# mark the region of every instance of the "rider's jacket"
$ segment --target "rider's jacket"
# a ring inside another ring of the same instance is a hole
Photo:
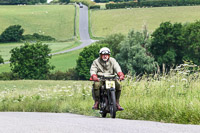
[[[95,74],[100,75],[104,73],[110,74],[113,75],[119,73],[117,72],[122,72],[121,68],[118,63],[114,58],[110,57],[108,61],[104,62],[106,61],[103,61],[100,57],[96,59],[95,59],[92,64],[90,70],[91,77],[94,73]]]

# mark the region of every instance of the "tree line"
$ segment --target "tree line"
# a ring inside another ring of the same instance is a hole
[[[106,4],[106,9],[111,9],[126,8],[130,8],[147,7],[160,7],[177,6],[189,6],[200,5],[200,0],[160,0],[158,1],[144,1],[132,2],[134,1],[124,2],[125,1],[118,3],[110,3]],[[118,2],[117,0],[116,2]]]
[[[13,5],[22,4],[26,4],[30,5],[38,3],[45,3],[48,1],[46,0],[0,0],[0,5]]]

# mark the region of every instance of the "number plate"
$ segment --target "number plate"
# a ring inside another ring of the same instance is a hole
[[[115,81],[105,81],[106,83],[106,89],[115,88]]]

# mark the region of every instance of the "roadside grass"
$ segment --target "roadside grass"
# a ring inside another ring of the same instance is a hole
[[[200,16],[200,6],[183,6],[179,7],[167,7],[145,8],[141,8],[123,9],[101,10],[92,10],[90,18],[91,20],[91,33],[92,33],[94,37],[104,37],[111,34],[118,33],[127,34],[131,28],[137,31],[141,31],[142,30],[144,25],[146,25],[149,32],[153,32],[155,29],[159,27],[160,23],[168,21],[171,21],[172,23],[179,22],[183,23],[192,22],[199,20]]]
[[[5,29],[11,25],[15,25],[18,24],[23,26],[21,27],[25,29],[25,33],[23,34],[31,34],[36,33],[44,35],[49,35],[57,39],[58,40],[63,40],[61,41],[67,40],[73,38],[74,34],[72,31],[74,31],[74,19],[75,9],[74,5],[34,5],[18,6],[14,5],[16,6],[0,6],[0,23],[1,21],[0,29],[0,33],[2,33]]]
[[[83,50],[81,49],[73,51],[63,54],[61,54],[52,56],[52,59],[50,59],[50,64],[55,66],[55,69],[51,71],[59,71],[66,72],[68,69],[73,68],[76,66],[76,60],[78,59],[79,53]]]
[[[150,77],[144,76],[139,80],[136,78],[131,78],[130,76],[126,76],[126,80],[122,82],[122,94],[120,100],[121,105],[125,108],[125,110],[117,113],[117,118],[127,119],[142,120],[146,120],[164,122],[173,123],[196,124],[200,124],[200,81],[199,77],[200,73],[188,74],[187,71],[183,72],[174,71],[167,75]],[[88,115],[96,116],[100,117],[98,111],[94,111],[91,109],[93,102],[91,94],[92,82],[90,81],[44,81],[38,81],[21,80],[17,81],[0,81],[0,111],[23,111],[30,112],[28,111],[45,112],[67,112]]]

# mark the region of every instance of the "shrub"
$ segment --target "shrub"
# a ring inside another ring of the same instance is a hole
[[[46,44],[42,45],[42,43],[38,43],[40,42],[33,44],[26,43],[18,48],[18,47],[15,48],[10,51],[11,55],[10,62],[11,69],[13,73],[17,73],[21,79],[46,79],[47,74],[51,71],[50,70],[54,68],[54,67],[49,65],[49,59],[52,57],[49,55],[51,51]]]
[[[159,65],[166,64],[167,66],[168,67],[179,64],[183,63],[182,59],[183,59],[184,52],[185,48],[183,44],[184,44],[184,39],[182,36],[182,24],[178,23],[173,24],[169,22],[165,22],[160,24],[160,27],[155,30],[152,35],[152,42],[150,47],[150,51],[153,55],[155,59],[158,63]]]
[[[130,31],[127,38],[123,41],[122,41],[120,45],[121,45],[120,52],[116,55],[116,59],[119,63],[124,73],[128,73],[129,71],[132,75],[139,74],[150,73],[154,72],[156,68],[154,60],[155,59],[150,56],[149,56],[146,48],[149,44],[150,42],[147,32],[142,33],[138,32],[134,32],[134,30]]]
[[[32,35],[28,34],[23,36],[23,40],[28,41],[55,41],[55,38],[54,38],[50,36],[41,35],[37,33],[35,33]]]
[[[0,40],[2,42],[16,42],[20,41],[23,37],[22,35],[24,31],[24,29],[22,29],[20,25],[12,25],[14,26],[10,26],[7,28],[5,30],[1,35]]]
[[[19,80],[20,79],[18,74],[17,73],[9,72],[4,72],[0,73],[0,80]]]
[[[95,6],[90,6],[90,9],[100,9],[100,5],[93,5]]]
[[[0,56],[0,64],[3,63],[4,63],[4,61],[1,55]]]

